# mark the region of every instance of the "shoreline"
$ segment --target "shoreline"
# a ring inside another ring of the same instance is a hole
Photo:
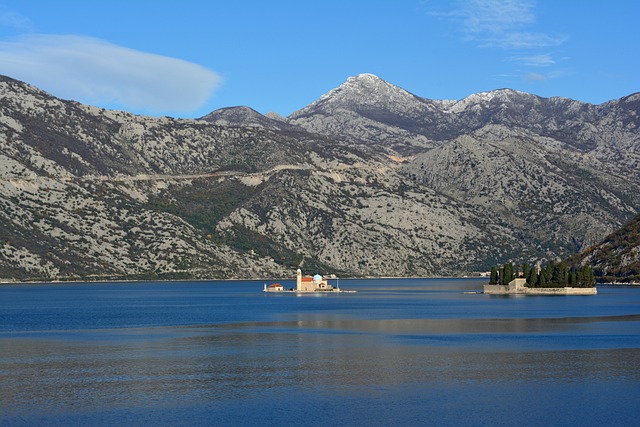
[[[176,279],[156,279],[152,278],[144,279],[107,279],[85,280],[57,280],[47,281],[43,280],[9,281],[5,279],[0,279],[0,286],[5,285],[28,284],[74,284],[113,283],[135,283],[158,282],[208,282],[255,281],[262,282],[291,280],[295,282],[295,278],[283,278],[274,277],[270,278],[238,278],[186,279],[182,278]],[[483,277],[455,276],[346,276],[344,277],[330,278],[330,280],[340,279],[341,280],[372,280],[395,279],[487,279]]]
[[[295,281],[295,278],[284,278],[272,277],[270,278],[222,278],[202,279],[198,278],[190,279],[179,278],[173,279],[156,279],[152,278],[140,279],[109,279],[83,280],[53,280],[49,281],[41,280],[12,280],[0,279],[0,286],[9,285],[20,285],[29,284],[40,285],[63,284],[85,284],[128,283],[146,283],[151,282],[166,283],[177,282],[175,283],[192,282],[258,282],[281,281],[288,280]],[[346,277],[339,277],[336,279],[345,280],[373,280],[396,279],[455,279],[459,280],[466,279],[472,280],[487,279],[483,277],[457,276],[348,276]],[[627,283],[619,282],[608,282],[604,283],[596,283],[596,286],[626,286],[633,287],[640,286],[640,282],[631,282]],[[336,278],[331,278],[330,280],[335,280]]]
[[[507,285],[487,284],[483,285],[483,293],[491,295],[597,295],[597,289],[595,285],[591,287],[573,287],[567,286],[545,287],[530,287],[526,285],[526,279],[522,278],[516,278]]]

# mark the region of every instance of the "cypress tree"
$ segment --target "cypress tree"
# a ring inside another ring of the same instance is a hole
[[[582,267],[580,267],[577,272],[577,279],[576,283],[578,287],[584,287],[585,282],[584,277],[584,266]]]
[[[546,287],[547,287],[547,279],[546,275],[547,275],[546,269],[542,269],[538,277],[538,286],[543,288]]]
[[[496,285],[498,282],[498,274],[497,270],[495,266],[492,266],[490,275],[490,279],[489,284],[492,285]]]
[[[522,271],[523,277],[528,278],[529,272],[529,267],[527,262],[524,262]]]
[[[568,282],[568,272],[566,264],[563,262],[554,265],[551,281],[552,284],[558,287],[565,287]]]
[[[531,267],[527,274],[527,285],[530,287],[534,287],[536,284],[538,279],[535,267]]]
[[[577,287],[577,273],[575,269],[573,268],[569,270],[568,282],[568,286],[571,287]]]
[[[514,277],[513,266],[511,263],[508,263],[504,265],[504,280],[503,285],[507,285],[512,281]]]
[[[594,287],[595,285],[595,277],[592,270],[591,266],[587,265],[585,267],[585,271],[584,275],[585,279],[585,287]]]
[[[554,271],[555,269],[555,263],[554,261],[550,261],[545,268],[545,284],[547,285],[552,284]]]
[[[583,266],[578,270],[577,279],[577,286],[580,287],[590,287],[589,282],[590,284],[590,279],[589,274],[587,270],[588,266]]]

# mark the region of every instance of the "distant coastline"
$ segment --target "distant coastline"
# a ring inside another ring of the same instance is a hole
[[[33,280],[24,280],[4,279],[0,278],[0,285],[19,284],[46,284],[69,283],[125,283],[148,282],[191,282],[244,281],[271,281],[286,280],[295,282],[295,279],[289,278],[267,277],[237,278],[239,277],[227,278],[158,278],[148,277],[127,279],[119,278],[113,278],[103,277],[105,278],[85,279],[81,278],[75,279],[64,279],[46,280],[34,278]],[[356,275],[340,276],[340,280],[357,279],[369,279],[373,280],[388,279],[481,279],[484,277],[464,276],[390,276]]]
[[[72,284],[85,283],[89,284],[100,283],[118,283],[173,282],[239,282],[246,281],[259,282],[283,280],[273,277],[265,277],[261,278],[213,278],[209,279],[195,278],[190,279],[188,278],[151,278],[129,279],[114,279],[102,278],[93,280],[89,279],[49,280],[36,279],[32,280],[22,280],[0,279],[0,286],[7,285],[30,284],[39,284],[43,285],[54,284]],[[459,276],[357,276],[343,276],[340,280],[359,279],[383,280],[386,279],[467,279],[471,280],[486,279],[485,277]],[[600,286],[619,286],[640,287],[640,282],[604,282],[597,285]],[[545,288],[548,289],[556,289],[554,288]]]

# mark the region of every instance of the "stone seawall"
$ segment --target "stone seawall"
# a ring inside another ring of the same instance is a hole
[[[537,295],[596,295],[598,290],[594,287],[590,288],[573,288],[569,287],[561,288],[527,288],[515,290],[509,290],[509,286],[491,285],[484,285],[483,290],[484,294],[514,294]]]
[[[508,295],[513,294],[536,295],[596,295],[598,290],[594,287],[586,288],[562,287],[558,288],[530,288],[526,286],[526,279],[515,279],[507,285],[483,285],[483,291],[485,294]]]

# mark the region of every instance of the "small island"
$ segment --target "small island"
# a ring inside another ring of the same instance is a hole
[[[544,267],[536,266],[529,268],[525,262],[521,272],[517,273],[511,263],[505,265],[499,269],[492,267],[489,284],[483,286],[484,294],[509,295],[513,294],[536,295],[593,295],[597,294],[593,272],[589,265],[577,268],[569,268],[564,262],[556,263],[552,261]]]
[[[328,283],[328,278],[318,274],[311,276],[305,276],[303,277],[301,269],[297,269],[296,285],[295,289],[286,290],[283,285],[276,283],[269,285],[264,285],[263,292],[276,292],[280,293],[284,292],[305,293],[332,293],[347,292],[352,293],[356,291],[345,291],[340,289],[336,278],[336,287]]]

